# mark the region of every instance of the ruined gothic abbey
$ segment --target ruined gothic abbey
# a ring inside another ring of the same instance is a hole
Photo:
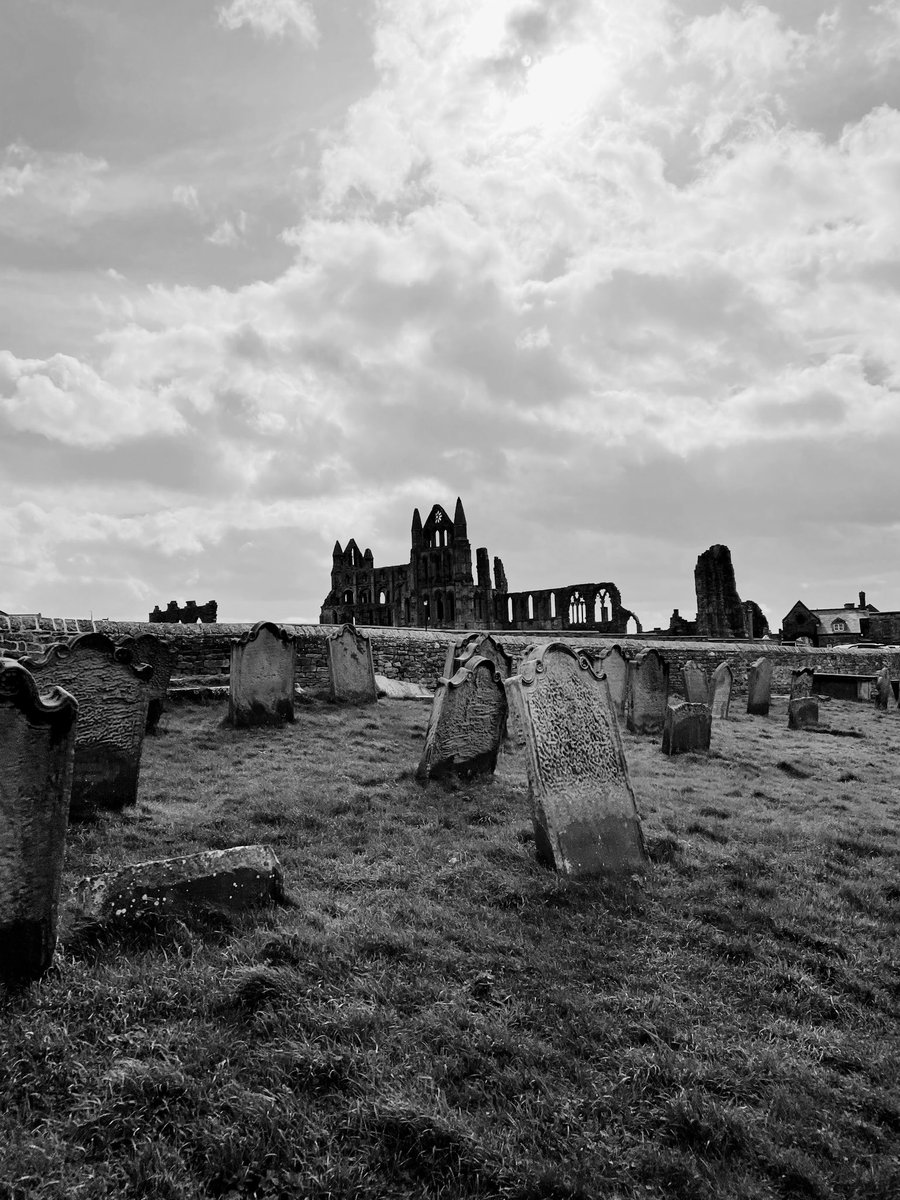
[[[441,505],[435,503],[424,525],[417,508],[412,517],[410,562],[398,566],[376,567],[370,548],[362,552],[352,538],[343,549],[338,541],[334,546],[330,591],[321,608],[320,624],[354,623],[385,626],[462,629],[550,630],[581,629],[618,637],[630,631],[641,631],[635,615],[623,607],[617,586],[609,582],[577,584],[557,588],[523,592],[509,592],[501,559],[493,558],[493,583],[487,548],[476,549],[475,575],[463,504],[458,497],[452,519]]]

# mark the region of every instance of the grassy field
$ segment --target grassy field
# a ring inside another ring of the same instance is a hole
[[[560,879],[535,864],[522,753],[503,752],[494,779],[423,787],[414,781],[429,705],[388,700],[361,710],[309,702],[292,728],[236,731],[222,726],[223,706],[177,708],[146,744],[138,808],[70,831],[66,881],[123,863],[257,841],[272,843],[285,868],[292,904],[235,918],[207,912],[93,935],[68,926],[53,969],[39,986],[0,997],[0,1200],[94,1198],[499,1197],[522,1200],[612,1197],[896,1199],[900,1192],[900,796],[897,785],[900,714],[847,703],[822,704],[823,732],[788,733],[783,698],[768,717],[715,723],[711,756],[662,757],[657,740],[623,736],[655,866],[627,895]]]

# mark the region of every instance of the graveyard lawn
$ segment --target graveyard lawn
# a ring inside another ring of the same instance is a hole
[[[5,1200],[356,1197],[505,1197],[516,1200],[610,1198],[892,1198],[900,1194],[900,945],[900,803],[896,783],[900,713],[837,700],[822,704],[819,729],[788,732],[786,697],[775,697],[769,716],[714,722],[711,753],[663,757],[658,738],[622,734],[654,866],[618,894],[595,882],[570,883],[536,865],[522,753],[506,745],[493,778],[420,785],[413,779],[427,724],[428,704],[384,700],[366,707],[298,704],[296,724],[258,730],[223,727],[224,705],[173,709],[145,747],[137,808],[70,829],[64,891],[80,876],[131,862],[256,842],[272,844],[285,870],[292,905],[243,914],[179,913],[103,931],[64,925],[54,967],[39,985],[0,995],[0,1196]]]

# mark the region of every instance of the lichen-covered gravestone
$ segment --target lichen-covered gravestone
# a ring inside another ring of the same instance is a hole
[[[889,667],[885,666],[876,676],[874,700],[876,708],[883,710],[887,710],[894,700],[893,690],[891,685],[890,672]]]
[[[0,977],[11,983],[39,978],[51,964],[56,943],[59,902],[74,760],[77,702],[69,693],[55,687],[40,695],[34,677],[16,661],[0,657]]]
[[[515,709],[526,739],[526,762],[532,802],[536,845],[540,860],[571,877],[622,876],[646,869],[647,853],[617,721],[606,680],[583,654],[579,655],[563,642],[552,642],[538,647],[505,684],[511,708]]]
[[[682,671],[685,698],[689,703],[707,705],[709,704],[709,679],[704,668],[692,660],[688,660],[683,666]]]
[[[374,665],[370,639],[350,624],[344,624],[340,630],[326,638],[331,699],[356,703],[368,703],[377,701],[377,687],[375,682]]]
[[[809,697],[812,692],[814,673],[810,667],[792,670],[791,675],[791,684],[789,697],[791,701]]]
[[[597,670],[606,676],[613,705],[619,717],[624,717],[627,685],[628,661],[620,646],[616,644],[601,653],[597,662]]]
[[[724,662],[718,665],[713,673],[711,683],[711,708],[713,719],[727,719],[729,715],[731,697],[733,688],[733,673],[729,665]]]
[[[671,701],[667,707],[662,742],[662,753],[672,756],[688,752],[708,752],[710,747],[712,719],[711,709],[707,704],[687,701]]]
[[[143,634],[133,639],[133,653],[136,662],[148,664],[152,669],[149,685],[150,690],[146,726],[146,733],[154,733],[165,708],[168,688],[177,656],[175,650],[164,641],[152,634]]]
[[[494,771],[506,721],[507,701],[503,684],[504,678],[492,660],[479,656],[468,659],[450,679],[441,679],[435,694],[427,731],[424,751],[417,770],[417,778],[424,780],[453,773],[465,776]]]
[[[790,699],[788,705],[788,728],[794,730],[815,727],[819,721],[819,707],[817,698],[810,696],[801,696]]]
[[[34,675],[40,691],[56,685],[73,694],[79,705],[70,811],[72,820],[93,819],[99,807],[116,810],[136,803],[141,759],[149,700],[149,683],[153,669],[147,664],[135,665],[131,639],[116,642],[104,633],[94,632],[75,636],[68,643],[51,646],[42,659],[27,657],[19,661]]]
[[[769,711],[771,700],[771,689],[773,670],[771,659],[761,657],[753,662],[748,669],[748,689],[747,710],[748,714],[766,716]]]
[[[640,734],[660,733],[664,725],[669,686],[669,666],[656,649],[651,648],[643,651],[629,663],[626,699],[626,728],[633,733]]]
[[[275,622],[258,622],[251,629],[231,643],[229,702],[229,720],[234,727],[277,725],[295,720],[294,687],[296,655],[296,643],[293,635]]]
[[[469,634],[457,642],[452,642],[448,647],[444,665],[443,678],[451,679],[460,666],[466,665],[474,657],[481,657],[492,661],[503,679],[508,678],[512,673],[512,658],[503,647],[491,634],[478,632]]]

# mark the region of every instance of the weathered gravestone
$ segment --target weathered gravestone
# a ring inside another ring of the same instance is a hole
[[[788,728],[792,730],[809,728],[818,725],[819,719],[819,707],[817,698],[810,696],[802,696],[789,699],[788,706]]]
[[[662,742],[662,752],[670,756],[693,751],[708,752],[710,747],[712,719],[712,715],[709,704],[686,701],[671,701],[667,707]]]
[[[377,701],[377,690],[374,671],[374,663],[370,639],[350,624],[344,624],[339,631],[326,638],[331,698],[337,701],[346,701],[354,703],[368,703]]]
[[[99,807],[117,810],[136,803],[140,766],[149,700],[149,682],[153,669],[147,664],[135,665],[131,639],[115,642],[104,633],[94,632],[75,636],[64,644],[52,645],[41,659],[26,657],[19,661],[33,674],[41,691],[55,685],[74,695],[79,704],[70,812],[71,820],[93,819]]]
[[[620,646],[616,644],[603,651],[600,655],[596,665],[598,672],[606,675],[613,706],[620,717],[624,717],[627,685],[628,661]]]
[[[814,673],[810,667],[792,670],[789,700],[798,700],[810,696],[812,692]]]
[[[503,685],[504,678],[493,661],[482,657],[474,657],[467,660],[450,679],[441,679],[436,690],[427,731],[424,751],[417,770],[417,778],[423,780],[453,773],[466,776],[494,771],[506,722],[507,700]]]
[[[771,689],[773,669],[771,660],[761,657],[753,662],[748,669],[748,688],[747,713],[753,715],[768,715],[771,701]]]
[[[626,698],[626,726],[629,731],[638,734],[659,733],[663,728],[668,697],[669,681],[669,666],[657,650],[651,648],[643,651],[629,663]]]
[[[0,657],[0,977],[9,982],[36,979],[50,967],[56,943],[59,901],[74,761],[77,703],[70,694],[54,686],[41,696],[32,675],[16,661]]]
[[[876,676],[874,700],[876,708],[883,710],[887,710],[890,705],[892,705],[894,699],[890,676],[890,670],[888,666],[884,666]]]
[[[526,760],[532,802],[536,845],[540,860],[571,877],[620,876],[646,869],[647,853],[617,721],[606,679],[596,671],[585,655],[579,655],[563,642],[552,642],[538,647],[505,684],[511,708],[516,711],[526,739]]]
[[[457,642],[453,642],[448,646],[442,678],[451,679],[460,666],[466,665],[472,658],[481,657],[492,661],[503,679],[508,678],[512,673],[512,658],[498,641],[490,634],[477,632],[469,634]]]
[[[155,732],[165,707],[168,689],[177,656],[175,650],[161,639],[151,634],[142,634],[133,640],[134,661],[149,665],[152,669],[149,685],[149,699],[146,726],[146,732],[151,733]]]
[[[295,720],[294,687],[296,648],[295,637],[281,626],[272,622],[258,622],[249,631],[231,642],[229,701],[229,721],[235,727],[283,724]]]
[[[708,705],[710,697],[709,679],[706,670],[691,659],[684,664],[682,671],[685,697],[688,702],[694,704]]]
[[[727,719],[729,715],[731,697],[733,688],[733,673],[729,665],[724,662],[718,665],[713,673],[710,686],[711,696],[711,708],[713,719]]]

